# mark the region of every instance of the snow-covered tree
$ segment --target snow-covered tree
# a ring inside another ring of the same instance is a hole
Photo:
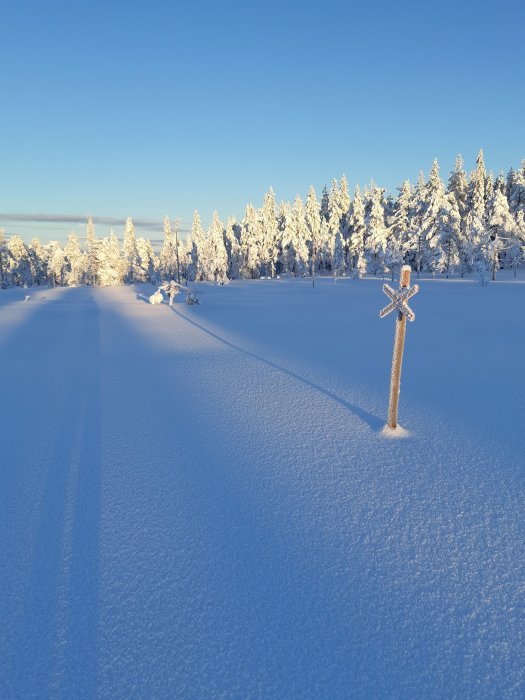
[[[467,176],[464,167],[463,157],[459,154],[456,158],[454,170],[450,174],[447,193],[453,195],[456,201],[458,210],[460,217],[460,232],[462,233],[465,229],[468,206],[467,200],[468,198],[468,185]]]
[[[421,227],[423,242],[423,268],[430,271],[433,275],[443,269],[445,256],[442,246],[442,229],[447,226],[446,220],[449,203],[446,198],[444,185],[439,175],[439,166],[436,158],[433,163],[425,189],[421,212]]]
[[[38,238],[33,238],[27,249],[31,275],[32,284],[37,285],[44,285],[47,281],[47,251]]]
[[[366,234],[365,213],[365,208],[359,185],[357,185],[351,207],[348,226],[349,230],[349,237],[347,267],[352,271],[356,271],[359,277],[363,277],[366,273],[367,263],[365,252],[365,238]]]
[[[7,243],[5,239],[5,229],[0,228],[0,288],[3,289],[9,285],[7,270],[8,268],[8,262],[9,256],[7,248]]]
[[[147,282],[158,283],[158,278],[157,272],[158,268],[158,262],[152,245],[150,241],[140,236],[136,241],[137,258],[137,262],[135,270],[135,280],[138,282]]]
[[[78,238],[74,232],[71,232],[68,237],[68,240],[64,248],[64,282],[69,286],[75,287],[82,284],[85,267],[85,257],[81,250]]]
[[[422,221],[426,206],[426,183],[423,172],[420,171],[417,183],[414,190],[411,220],[411,226],[408,233],[407,248],[405,255],[406,262],[411,265],[416,270],[418,278],[423,268],[423,263],[424,235],[422,225]]]
[[[280,271],[283,274],[292,274],[294,269],[295,261],[293,211],[289,204],[285,208],[282,204],[280,210],[280,257],[279,255]]]
[[[62,285],[65,283],[65,274],[66,262],[64,252],[57,241],[51,241],[48,245],[48,276],[51,286]]]
[[[301,197],[297,195],[292,208],[292,214],[290,222],[290,227],[291,249],[293,249],[293,267],[289,269],[297,276],[305,275],[309,270],[309,252],[307,244],[308,232],[306,227],[304,206]]]
[[[388,240],[389,250],[394,250],[394,258],[397,259],[397,251],[401,251],[404,262],[410,243],[410,237],[412,229],[413,209],[413,189],[409,181],[406,179],[398,189],[399,195],[394,203],[389,225]],[[393,254],[389,251],[388,258]]]
[[[175,242],[176,276],[177,283],[181,285],[181,277],[185,272],[183,268],[182,264],[185,259],[185,246],[183,242],[179,236],[179,223],[177,220],[176,223],[174,232]]]
[[[241,234],[241,228],[234,217],[229,217],[224,234],[224,239],[227,253],[228,263],[228,270],[227,274],[229,279],[238,279],[241,273],[242,259],[240,240]]]
[[[160,252],[159,261],[161,278],[167,280],[176,279],[178,270],[178,240],[177,231],[173,231],[169,217],[165,215],[163,224],[164,234],[164,238],[163,245]],[[175,227],[178,227],[178,222],[175,222]]]
[[[498,191],[502,193],[505,197],[506,195],[506,187],[505,178],[503,174],[503,172],[500,172],[497,178],[495,179],[494,184],[494,194]]]
[[[513,181],[514,179],[515,172],[513,167],[511,167],[508,172],[507,174],[506,181],[506,186],[505,193],[508,199],[509,199]]]
[[[494,180],[492,170],[486,177],[485,180],[485,207],[487,207],[492,198],[494,194]]]
[[[123,248],[123,255],[127,265],[125,277],[126,282],[131,283],[135,281],[137,270],[138,260],[138,256],[134,224],[131,217],[128,217],[125,226]]]
[[[261,262],[263,269],[261,274],[272,277],[275,277],[276,264],[278,256],[278,244],[279,234],[275,196],[271,187],[265,196],[261,213],[260,225],[261,233]]]
[[[341,217],[340,226],[343,238],[346,241],[349,235],[349,223],[348,219],[350,211],[350,205],[351,201],[346,176],[343,174],[340,181],[339,192],[339,205],[342,213]],[[346,243],[345,245],[348,251],[348,247]]]
[[[310,267],[310,274],[314,277],[320,266],[322,257],[321,222],[320,210],[314,187],[311,186],[306,200],[304,216],[307,235],[307,243],[309,247]]]
[[[87,220],[86,241],[86,259],[85,280],[87,284],[92,285],[98,284],[98,280],[99,242],[96,236],[93,217],[89,216]]]
[[[243,277],[251,279],[260,278],[261,260],[261,223],[258,213],[252,204],[247,204],[246,211],[241,226],[241,250],[242,260],[241,273]]]
[[[329,209],[329,216],[328,221],[332,252],[334,248],[336,236],[338,232],[341,234],[341,239],[343,242],[343,254],[345,254],[346,230],[345,230],[348,212],[348,206],[345,211],[346,202],[343,202],[342,194],[336,179],[334,179],[330,190]]]
[[[195,210],[193,218],[191,232],[187,242],[188,248],[187,279],[191,281],[199,281],[205,278],[201,262],[203,256],[206,243],[206,236],[201,223],[201,219],[197,210]]]
[[[123,284],[124,279],[128,268],[127,261],[123,258],[121,254],[119,241],[115,233],[111,229],[109,237],[104,238],[100,241],[99,252],[99,284],[102,286],[115,286]]]
[[[214,211],[212,223],[208,231],[206,241],[204,248],[204,254],[201,261],[205,280],[213,281],[223,283],[227,282],[228,260],[224,239],[224,226],[220,219],[217,211]]]
[[[507,197],[502,193],[498,189],[487,207],[487,225],[490,231],[493,252],[492,267],[492,279],[494,280],[496,276],[496,272],[499,267],[499,258],[500,254],[504,255],[503,250],[509,247],[515,261],[516,251],[513,244],[518,237],[516,221],[510,212]]]
[[[330,234],[329,222],[325,218],[321,217],[320,237],[321,245],[319,259],[320,257],[320,268],[326,271],[331,270],[332,252],[332,240]]]
[[[329,211],[330,207],[330,196],[326,186],[326,184],[323,188],[321,199],[320,208],[320,214],[321,218],[328,222],[330,217]]]
[[[468,208],[478,219],[482,221],[485,215],[486,201],[486,172],[484,160],[483,150],[480,150],[476,160],[476,168],[471,174],[468,186],[468,194],[467,198]]]
[[[488,282],[491,265],[492,255],[490,231],[481,219],[477,218],[476,214],[470,211],[467,215],[465,233],[461,240],[461,254],[460,259],[462,270],[462,277],[464,273],[471,274],[475,272],[479,277],[483,286]]]
[[[497,255],[497,248],[488,228],[481,222],[479,242],[475,264],[475,269],[483,287],[488,283],[494,263],[494,259]]]
[[[365,253],[367,260],[367,267],[370,272],[375,275],[379,272],[382,274],[385,268],[384,258],[387,241],[387,232],[383,199],[384,189],[378,187],[372,182],[370,188],[367,193],[367,204],[365,207],[365,222],[366,228]]]
[[[31,267],[29,258],[28,249],[21,237],[17,236],[11,236],[7,244],[7,249],[9,256],[8,267],[8,271],[10,282],[13,286],[28,286],[32,284],[33,280],[31,272]]]
[[[393,219],[395,203],[393,196],[391,194],[387,194],[384,200],[385,222],[388,229],[391,226]]]
[[[338,228],[333,239],[333,243],[331,265],[333,275],[335,281],[345,270],[345,257],[343,241],[341,232]]]
[[[402,246],[399,238],[394,235],[392,228],[389,228],[384,257],[384,264],[386,268],[390,273],[393,282],[396,273],[404,263],[404,256]]]
[[[515,232],[508,246],[507,253],[507,257],[516,277],[518,265],[525,259],[525,211],[521,210],[516,213],[516,225]]]
[[[442,252],[442,256],[439,260],[437,270],[446,272],[446,276],[449,277],[453,270],[459,263],[459,246],[461,226],[461,218],[456,198],[453,193],[448,193],[445,197],[444,203],[438,215],[438,226],[439,248]]]
[[[514,235],[508,242],[505,249],[505,255],[509,265],[513,270],[515,278],[517,275],[517,269],[520,263],[524,260],[525,248],[523,240],[519,235]],[[524,216],[522,212],[520,216]]]
[[[292,207],[282,211],[281,251],[279,260],[282,273],[290,273],[296,276],[304,274],[308,271],[309,263],[309,256],[307,244],[307,232],[305,220],[303,202],[298,194]]]
[[[511,169],[508,179],[508,198],[510,211],[515,215],[520,211],[525,211],[525,160],[523,166],[518,172]]]

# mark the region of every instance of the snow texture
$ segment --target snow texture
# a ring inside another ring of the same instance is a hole
[[[28,305],[22,288],[0,292],[0,354],[2,373],[0,504],[1,585],[0,590],[0,697],[169,698],[263,697],[268,698],[519,698],[525,696],[525,593],[524,430],[525,284],[501,281],[488,287],[462,281],[425,281],[415,303],[418,319],[407,331],[399,418],[411,439],[384,440],[394,322],[377,318],[383,297],[380,280],[328,280],[262,280],[235,282],[228,286],[196,285],[202,305],[187,306],[181,296],[153,311],[147,300],[152,287],[33,289]]]

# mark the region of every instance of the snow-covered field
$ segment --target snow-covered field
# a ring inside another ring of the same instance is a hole
[[[236,282],[224,287],[200,285],[201,306],[147,304],[141,295],[153,292],[151,287],[7,290],[0,293],[0,350],[2,418],[0,428],[0,697],[223,698],[522,698],[525,694],[525,284],[508,278],[484,288],[471,281],[421,281],[421,293],[410,302],[418,318],[408,325],[399,419],[411,436],[396,441],[380,435],[386,416],[394,318],[380,320],[377,311],[387,303],[379,280],[308,280]]]

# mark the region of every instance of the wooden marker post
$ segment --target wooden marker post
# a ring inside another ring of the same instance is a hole
[[[419,286],[415,285],[410,289],[410,278],[411,270],[410,266],[406,265],[401,268],[400,287],[397,292],[385,283],[382,290],[392,301],[380,311],[379,316],[382,318],[391,312],[397,310],[397,315],[391,375],[390,393],[388,415],[388,426],[394,430],[397,425],[397,419],[399,400],[401,371],[407,318],[411,321],[415,321],[415,315],[406,302],[419,291]]]

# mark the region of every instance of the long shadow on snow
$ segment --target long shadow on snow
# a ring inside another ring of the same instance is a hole
[[[52,385],[53,395],[42,379],[37,389],[38,400],[31,407],[31,417],[35,422],[43,412],[49,412],[48,399],[53,400],[54,422],[54,449],[46,454],[38,454],[38,469],[46,473],[41,496],[34,499],[41,502],[32,551],[31,569],[13,644],[14,649],[12,686],[16,695],[41,697],[63,693],[64,672],[69,695],[81,692],[86,697],[95,697],[99,574],[100,483],[101,462],[99,417],[100,399],[98,368],[93,362],[99,355],[99,313],[95,305],[91,314],[79,313],[73,308],[60,315],[54,324],[49,315],[61,310],[50,301],[31,317],[31,321],[14,334],[4,350],[24,362],[24,353],[39,352],[32,344],[36,340],[33,326],[44,315],[46,323],[40,324],[41,355],[50,364],[40,368],[49,383],[58,371],[59,381]],[[28,467],[35,469],[35,465],[27,465],[8,486],[17,489],[17,480],[27,479]],[[77,349],[80,357],[87,358],[87,363],[76,360]]]
[[[265,364],[270,367],[291,377],[324,395],[328,398],[338,403],[346,409],[368,424],[372,430],[377,431],[381,429],[384,425],[384,420],[375,415],[368,412],[360,407],[341,398],[341,397],[296,373],[252,352],[238,346],[225,339],[196,322],[181,314],[173,305],[170,309],[178,316],[190,324],[232,349]]]
[[[136,295],[136,299],[146,304],[151,304],[147,295],[141,293],[137,293]]]
[[[80,386],[82,406],[80,429],[80,445],[77,482],[74,503],[74,520],[72,536],[72,553],[68,595],[70,608],[68,621],[65,677],[66,693],[79,692],[85,697],[96,697],[99,648],[98,635],[98,620],[100,573],[99,552],[101,516],[101,422],[100,418],[101,392],[99,368],[96,364],[84,376],[84,385]],[[99,313],[97,308],[97,315],[90,329],[86,329],[84,348],[89,347],[90,357],[97,359],[100,353]]]
[[[261,429],[252,411],[239,421],[237,408],[206,411],[205,440],[192,433],[191,426],[202,425],[202,409],[214,392],[213,379],[200,376],[199,363],[206,367],[209,360],[187,357],[180,364],[156,353],[148,344],[139,383],[148,387],[148,395],[164,397],[163,421],[158,413],[148,410],[146,430],[156,429],[169,461],[142,463],[136,459],[143,437],[137,435],[128,460],[133,466],[132,479],[146,471],[156,497],[171,505],[173,517],[179,517],[179,503],[186,503],[188,516],[168,539],[170,549],[160,553],[164,573],[157,582],[155,570],[149,570],[141,588],[147,599],[160,596],[155,587],[163,581],[164,612],[155,634],[168,651],[162,652],[159,644],[144,646],[139,638],[119,637],[119,652],[130,660],[140,654],[153,669],[164,694],[195,690],[198,683],[217,696],[237,690],[243,695],[271,690],[275,696],[292,697],[347,697],[356,687],[375,696],[406,673],[407,659],[396,621],[382,618],[375,603],[389,599],[388,584],[364,575],[369,565],[349,532],[349,548],[334,552],[315,531],[314,513],[303,514],[303,504],[293,482],[298,476],[285,467],[281,477],[279,464],[267,463],[268,455],[239,452],[232,427],[241,434]],[[119,674],[132,687],[148,695],[148,676],[128,663]],[[117,337],[129,335],[130,326],[117,313],[111,325]],[[418,641],[431,647],[425,628],[418,631]],[[291,512],[285,507],[287,490],[293,497]],[[316,474],[308,470],[312,488],[316,489]],[[137,337],[135,348],[144,343],[144,337],[133,329]],[[316,506],[329,512],[332,505],[328,502]],[[172,523],[159,521],[157,527],[172,528]],[[169,684],[177,668],[177,687]],[[150,530],[147,536],[155,543],[156,535]],[[194,643],[206,639],[206,648]],[[186,429],[177,430],[181,418]]]
[[[134,379],[148,387],[148,395],[163,397],[167,407],[158,414],[160,402],[149,406],[145,423],[148,432],[156,430],[169,460],[151,465],[139,460],[141,437],[125,460],[133,467],[125,485],[140,484],[146,470],[156,499],[162,499],[165,509],[173,508],[172,518],[155,526],[169,532],[179,517],[183,502],[187,507],[186,517],[169,538],[170,550],[161,551],[157,568],[126,573],[129,581],[140,575],[144,603],[127,624],[140,631],[147,626],[141,615],[156,598],[163,600],[163,616],[155,623],[157,642],[152,645],[152,637],[120,634],[118,640],[120,690],[125,694],[133,689],[146,696],[186,695],[193,696],[231,694],[236,687],[243,696],[264,688],[275,688],[276,695],[305,697],[305,689],[313,690],[317,676],[330,676],[322,666],[328,646],[331,665],[337,668],[342,677],[334,680],[336,689],[349,677],[353,652],[331,590],[331,579],[323,573],[334,568],[334,561],[312,560],[311,547],[297,552],[289,535],[290,523],[275,509],[267,493],[254,493],[253,477],[246,465],[251,456],[239,454],[229,440],[224,443],[216,435],[224,435],[223,415],[205,426],[210,439],[196,443],[191,430],[178,431],[177,418],[184,418],[184,426],[198,425],[202,418],[200,403],[214,388],[199,386],[199,375],[185,370],[178,380],[169,374],[169,361],[164,354],[158,363],[153,350],[148,346],[148,361],[140,367]],[[117,336],[123,338],[130,334],[121,317],[116,314],[110,325]],[[138,547],[154,544],[159,537],[150,523],[147,538]],[[113,604],[113,616],[129,615],[129,611],[118,612],[119,600]],[[145,658],[147,666],[139,669],[130,659]],[[156,521],[137,512],[138,522]],[[157,368],[164,363],[168,372],[160,376]],[[138,333],[135,348],[145,341]],[[352,613],[359,618],[362,613],[352,606]],[[139,548],[134,559],[139,562],[142,556]],[[188,368],[198,369],[190,358]],[[127,369],[121,381],[127,382]],[[197,640],[206,640],[203,648]]]

